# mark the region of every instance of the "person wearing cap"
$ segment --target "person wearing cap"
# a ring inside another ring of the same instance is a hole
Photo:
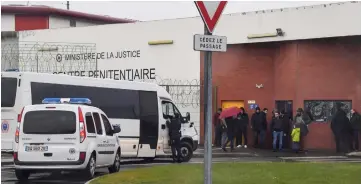
[[[267,127],[266,113],[261,111],[259,107],[256,107],[255,113],[252,115],[251,120],[251,127],[253,132],[254,140],[254,146],[257,147],[264,148],[265,135]]]

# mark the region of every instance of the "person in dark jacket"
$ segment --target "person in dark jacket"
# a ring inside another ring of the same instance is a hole
[[[349,142],[349,138],[350,127],[351,125],[345,111],[341,109],[340,105],[338,103],[337,105],[337,111],[335,115],[333,117],[331,123],[331,129],[334,135],[336,146],[336,152],[348,152]]]
[[[248,139],[247,138],[247,131],[249,123],[249,119],[248,115],[243,107],[240,107],[241,111],[237,116],[237,124],[238,132],[236,136],[236,142],[237,148],[238,148],[242,147],[247,148]],[[242,136],[244,139],[244,145],[242,145]]]
[[[352,128],[352,150],[355,151],[359,151],[359,145],[360,147],[359,140],[359,136],[361,133],[361,116],[355,109],[351,109],[351,117],[350,121]]]
[[[266,112],[261,112],[259,107],[257,107],[255,113],[252,115],[251,120],[251,127],[253,132],[254,138],[254,146],[263,148],[264,147],[264,143],[265,135],[267,129],[267,125],[266,114],[268,110],[266,108]]]
[[[277,140],[278,142],[280,152],[282,150],[283,138],[283,120],[279,117],[279,113],[277,112],[274,113],[274,118],[272,120],[271,125],[271,129],[273,133],[273,151],[275,152],[277,149]]]
[[[235,129],[235,125],[237,120],[237,115],[234,115],[234,116],[226,118],[225,117],[225,122],[227,129],[226,128],[227,134],[227,140],[222,146],[223,151],[227,152],[226,147],[228,143],[230,143],[231,151],[235,150],[234,149],[234,141]]]
[[[180,142],[181,134],[181,124],[179,116],[171,119],[166,123],[169,130],[169,133],[171,144],[172,155],[173,161],[176,161],[180,163],[182,161],[181,158],[181,146]]]
[[[220,114],[222,111],[222,110],[220,107],[214,115],[213,119],[213,123],[215,132],[215,136],[214,143],[216,147],[221,147],[221,142],[222,134],[221,123],[219,118]]]
[[[291,132],[291,120],[287,113],[286,114],[285,110],[281,110],[280,115],[280,119],[282,120],[282,124],[283,128],[282,127],[283,133],[283,144],[282,144],[284,148],[288,148],[290,146]]]

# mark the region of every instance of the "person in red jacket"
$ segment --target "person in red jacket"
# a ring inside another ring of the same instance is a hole
[[[215,132],[215,136],[214,143],[216,147],[220,147],[222,146],[221,144],[222,132],[221,123],[219,117],[222,111],[222,110],[220,107],[214,115],[213,118],[213,123]]]

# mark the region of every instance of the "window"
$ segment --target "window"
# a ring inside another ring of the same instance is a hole
[[[26,113],[24,117],[23,133],[27,134],[74,134],[76,131],[76,115],[74,112],[70,111],[31,111],[27,113]]]
[[[85,117],[87,132],[90,133],[96,133],[95,130],[95,128],[93,118],[91,114],[92,113],[87,112],[89,113],[86,113]]]
[[[337,110],[337,105],[340,105],[343,110],[347,113],[348,117],[350,117],[350,111],[352,107],[352,101],[344,100],[305,100],[304,103],[304,110],[309,110],[310,114],[314,120],[314,121],[321,122],[327,122],[331,121]]]
[[[109,121],[102,113],[101,115],[103,122],[105,130],[107,136],[113,136],[113,134],[110,122]]]
[[[2,77],[1,80],[1,107],[13,107],[15,104],[16,95],[17,87],[17,78],[8,78]]]
[[[167,101],[163,101],[162,103],[163,117],[166,118],[174,118],[176,114],[177,115],[181,115],[177,108],[175,107],[173,103]]]
[[[84,86],[66,85],[58,84],[40,83],[32,82],[31,85],[32,100],[32,104],[40,104],[44,98],[55,97],[59,98],[80,97],[88,98],[92,101],[92,105],[99,108],[103,110],[106,115],[110,118],[123,119],[139,119],[139,92],[135,90],[118,89],[95,87]]]
[[[101,124],[100,117],[98,113],[93,113],[94,120],[97,131],[98,136],[99,135],[102,135],[103,133]]]

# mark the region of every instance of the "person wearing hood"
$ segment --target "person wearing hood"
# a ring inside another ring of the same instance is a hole
[[[350,127],[351,125],[345,111],[341,109],[340,104],[337,104],[337,111],[333,117],[331,121],[331,129],[334,135],[336,146],[336,152],[348,152],[349,142],[348,140]]]
[[[247,113],[246,113],[244,108],[242,107],[240,107],[241,111],[237,116],[237,125],[236,129],[238,129],[236,137],[236,142],[237,148],[238,148],[242,147],[247,148],[248,139],[247,138],[247,131],[249,122],[249,118]],[[242,145],[242,136],[244,139],[244,145]]]
[[[351,109],[351,115],[350,124],[351,122],[353,136],[352,137],[352,147],[353,151],[359,151],[359,145],[360,147],[359,140],[359,136],[361,133],[361,116],[355,109]]]
[[[264,147],[265,135],[267,127],[267,123],[266,116],[267,110],[266,108],[266,112],[261,112],[259,107],[256,107],[256,110],[254,114],[252,115],[251,120],[251,127],[253,132],[254,138],[254,146],[263,148]]]

